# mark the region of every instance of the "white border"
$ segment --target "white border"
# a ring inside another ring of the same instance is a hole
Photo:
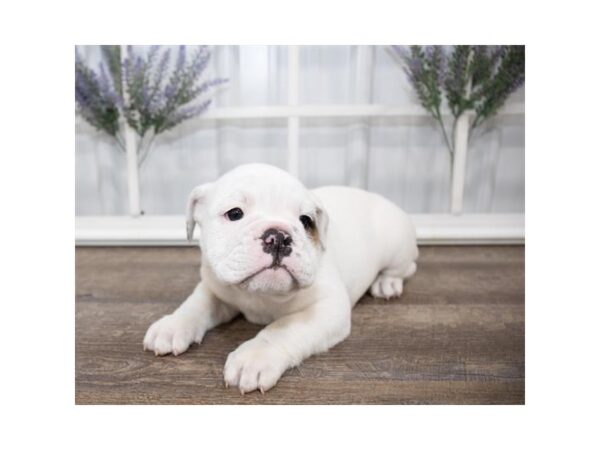
[[[597,150],[600,59],[596,57],[597,17],[593,2],[539,4],[511,1],[489,5],[473,2],[373,2],[357,5],[307,1],[282,7],[280,2],[199,3],[181,2],[137,4],[108,0],[99,5],[68,5],[64,2],[11,2],[6,8],[4,60],[12,62],[3,72],[3,130],[4,206],[9,219],[3,221],[3,253],[7,267],[2,285],[4,343],[11,343],[5,358],[3,409],[8,413],[2,440],[13,446],[35,448],[52,445],[89,449],[214,448],[373,448],[448,449],[593,448],[598,446],[597,419],[598,377],[599,307],[597,291],[600,212],[598,205],[600,154]],[[73,303],[74,286],[73,219],[74,201],[73,100],[72,43],[126,42],[147,43],[259,43],[270,42],[307,44],[390,43],[527,43],[527,175],[526,406],[489,406],[213,407],[73,407],[74,344]]]

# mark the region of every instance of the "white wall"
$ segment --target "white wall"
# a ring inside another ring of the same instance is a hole
[[[330,184],[352,184],[382,193],[412,213],[439,213],[448,211],[449,185],[449,162],[443,140],[433,121],[426,117],[361,119],[345,118],[305,118],[300,120],[300,177],[309,187]],[[263,161],[285,168],[287,163],[287,123],[285,119],[249,119],[236,121],[193,120],[157,138],[152,152],[140,172],[142,207],[146,214],[182,214],[188,191],[197,184],[213,179],[226,170],[242,162]],[[417,105],[402,69],[383,46],[360,50],[357,46],[325,46],[321,47],[301,47],[300,54],[299,103],[313,105],[360,104]],[[524,115],[511,115],[494,118],[486,134],[474,136],[468,157],[464,212],[524,212]],[[240,47],[220,46],[213,48],[211,72],[231,79],[227,87],[219,91],[212,107],[283,105],[287,104],[287,48],[280,46]],[[76,128],[76,215],[104,215],[127,214],[126,159],[109,141],[79,119]],[[100,58],[97,47],[84,47],[79,50],[93,65]],[[522,89],[509,101],[519,103],[525,101]]]

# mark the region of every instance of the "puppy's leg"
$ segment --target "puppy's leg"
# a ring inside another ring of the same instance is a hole
[[[350,334],[350,301],[345,292],[340,292],[336,301],[323,304],[317,302],[304,310],[283,317],[275,321],[262,330],[256,337],[242,344],[228,356],[224,371],[224,378],[226,385],[237,386],[242,393],[259,390],[263,393],[273,387],[286,369],[297,365],[310,355],[325,351],[345,339]]]
[[[239,313],[236,309],[220,301],[200,282],[194,291],[180,307],[171,314],[164,317],[153,323],[147,331],[143,341],[144,350],[154,351],[155,355],[162,355],[170,353],[177,355],[186,351],[192,342],[200,343],[205,333],[219,324],[229,321]]]

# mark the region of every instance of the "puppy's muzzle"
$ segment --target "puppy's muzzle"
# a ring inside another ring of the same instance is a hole
[[[270,228],[265,231],[261,237],[264,252],[273,256],[273,266],[278,266],[281,264],[281,260],[292,253],[292,237],[287,233],[281,230],[273,228]]]

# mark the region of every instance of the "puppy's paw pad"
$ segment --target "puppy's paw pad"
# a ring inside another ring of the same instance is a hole
[[[373,297],[389,299],[394,297],[398,297],[402,294],[403,290],[403,281],[401,278],[388,276],[381,274],[377,278],[373,283],[370,288],[370,292]]]
[[[191,343],[195,341],[195,329],[189,325],[186,321],[179,317],[172,315],[167,315],[152,324],[147,331],[143,342],[144,350],[153,351],[157,356],[171,353],[174,355],[178,355],[186,351]]]

